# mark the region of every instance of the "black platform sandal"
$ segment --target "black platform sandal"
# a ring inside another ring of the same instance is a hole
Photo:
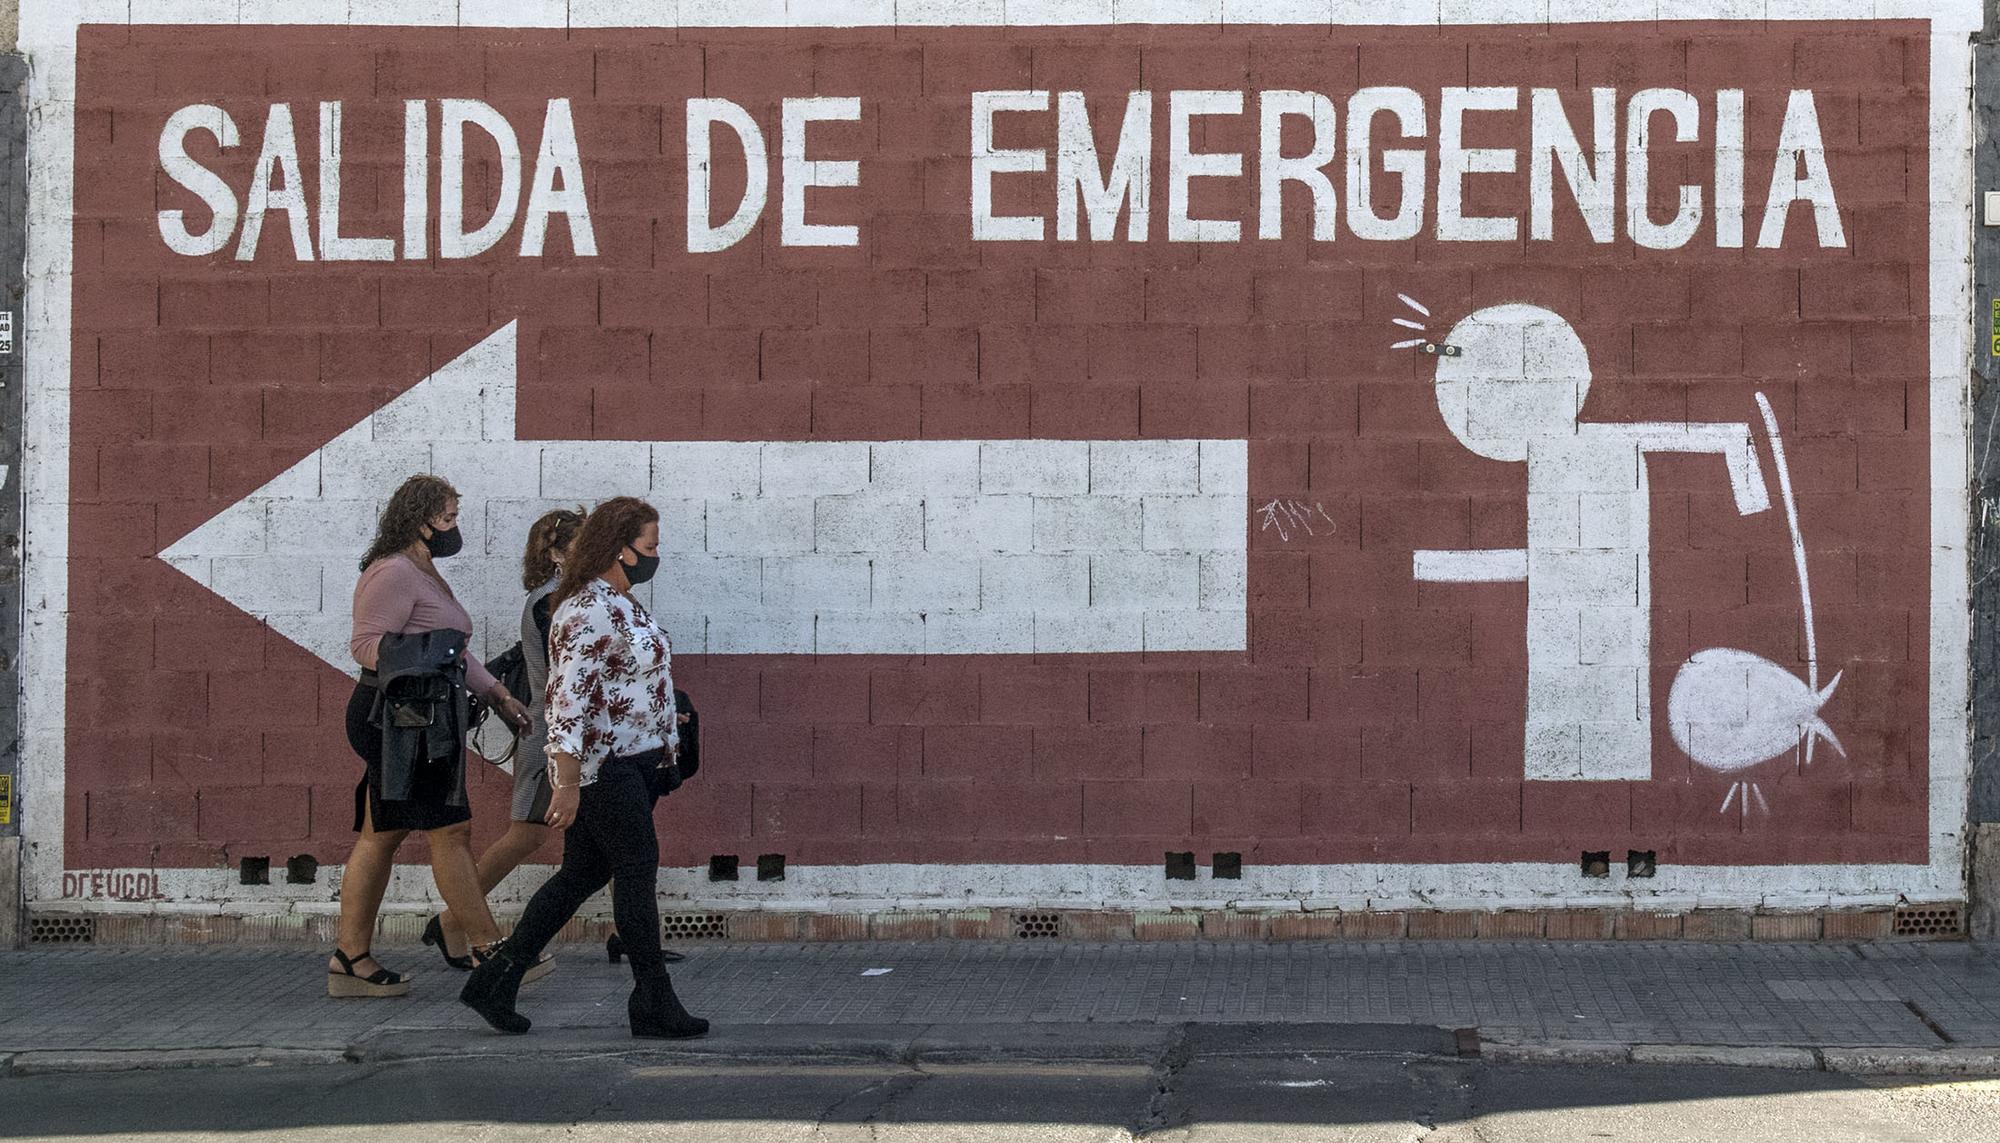
[[[449,953],[447,944],[441,925],[441,914],[432,917],[423,932],[421,938],[422,943],[427,946],[435,947],[449,967],[461,971],[471,971],[475,966],[475,961],[471,953],[461,956],[455,956]]]
[[[327,990],[330,998],[381,998],[405,996],[410,990],[409,978],[381,967],[365,978],[355,971],[356,963],[370,958],[371,952],[367,950],[351,958],[337,946],[332,955],[342,966],[341,971],[328,970]]]
[[[607,938],[605,947],[609,963],[617,964],[623,959],[624,949],[621,938],[614,932]],[[684,954],[662,947],[662,958],[664,963],[679,963],[686,959]]]

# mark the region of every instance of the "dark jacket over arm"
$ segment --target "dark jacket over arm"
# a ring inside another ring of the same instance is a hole
[[[376,670],[364,673],[363,680],[380,688],[373,715],[382,733],[382,786],[379,797],[392,802],[411,799],[418,767],[436,760],[457,769],[447,805],[465,806],[464,754],[468,722],[468,696],[465,688],[467,634],[453,628],[401,634],[385,634],[379,639]]]

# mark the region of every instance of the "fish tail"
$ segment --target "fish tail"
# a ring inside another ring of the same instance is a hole
[[[1817,705],[1823,705],[1831,698],[1838,686],[1845,670],[1835,673],[1831,681],[1816,694]]]

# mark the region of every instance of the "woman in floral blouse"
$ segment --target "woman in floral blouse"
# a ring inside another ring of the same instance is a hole
[[[709,1022],[689,1015],[676,998],[662,958],[656,888],[658,845],[652,810],[651,782],[656,768],[673,763],[679,740],[670,668],[671,648],[667,634],[630,592],[651,579],[659,564],[658,512],[637,498],[619,496],[591,512],[566,563],[555,593],[546,702],[548,771],[552,794],[546,822],[565,831],[562,865],[531,899],[512,935],[469,978],[460,999],[501,1032],[526,1033],[531,1022],[514,1009],[518,987],[542,950],[590,896],[611,882],[616,927],[636,980],[627,1008],[634,1036],[668,1038],[702,1035]]]

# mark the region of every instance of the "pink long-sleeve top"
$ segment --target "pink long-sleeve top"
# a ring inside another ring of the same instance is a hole
[[[443,583],[420,570],[407,556],[393,555],[376,560],[361,574],[354,593],[351,655],[364,669],[376,669],[379,641],[384,634],[404,634],[449,628],[472,635],[471,617]],[[491,693],[498,683],[477,657],[467,655],[467,685],[475,694]]]

